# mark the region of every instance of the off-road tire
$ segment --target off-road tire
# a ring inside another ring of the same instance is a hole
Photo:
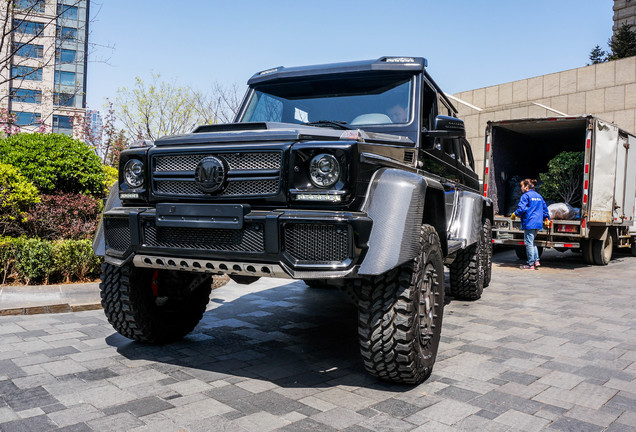
[[[487,261],[485,252],[483,229],[477,244],[470,245],[465,249],[458,251],[455,260],[449,265],[450,281],[450,293],[454,298],[462,300],[476,300],[481,297],[485,283],[485,272]]]
[[[101,302],[108,321],[118,333],[130,339],[140,342],[152,344],[162,344],[180,339],[193,330],[201,319],[208,303],[211,290],[211,280],[209,276],[192,273],[179,273],[178,278],[169,271],[137,268],[129,264],[119,267],[104,262],[102,269],[100,288]],[[161,297],[156,296],[153,292],[153,282],[158,293]]]
[[[636,256],[636,238],[632,238],[631,251],[632,256]]]
[[[485,259],[484,270],[484,278],[483,287],[485,288],[490,285],[492,270],[493,249],[492,238],[492,222],[488,219],[484,219],[482,227],[483,245],[484,255]]]
[[[431,225],[423,225],[421,230],[420,249],[419,255],[413,260],[374,278],[355,281],[359,299],[359,322],[358,329],[360,348],[366,370],[371,374],[387,381],[412,384],[421,382],[430,376],[437,353],[441,332],[444,303],[444,273],[439,236]]]
[[[595,265],[608,265],[612,258],[613,250],[613,243],[612,236],[609,232],[604,240],[600,240],[596,239],[591,240],[592,245],[591,246],[592,260]]]

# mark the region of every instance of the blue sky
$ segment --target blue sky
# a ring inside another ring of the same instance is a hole
[[[579,67],[587,64],[590,50],[597,44],[606,49],[613,22],[612,0],[461,0],[449,1],[417,0],[367,1],[239,0],[230,1],[204,0],[173,1],[161,0],[92,0],[90,41],[95,45],[89,58],[87,100],[90,108],[102,109],[107,97],[114,99],[118,87],[133,85],[136,75],[146,79],[154,73],[201,90],[209,89],[214,81],[227,85],[237,82],[243,92],[248,78],[255,72],[276,66],[292,66],[378,58],[385,55],[426,57],[433,77],[446,92],[453,93]]]

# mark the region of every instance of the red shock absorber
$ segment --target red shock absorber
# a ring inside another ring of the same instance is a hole
[[[154,272],[151,279],[151,287],[152,293],[155,298],[158,297],[159,286],[158,281],[159,283],[159,270],[154,270]]]

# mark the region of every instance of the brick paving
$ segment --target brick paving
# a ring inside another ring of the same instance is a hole
[[[540,271],[519,271],[511,252],[496,253],[492,284],[478,302],[451,301],[446,307],[439,357],[431,379],[418,386],[393,385],[375,380],[363,371],[357,347],[355,310],[337,291],[312,289],[298,281],[262,280],[250,286],[231,284],[214,291],[210,306],[198,328],[183,341],[167,346],[143,346],[115,334],[101,311],[0,317],[0,431],[124,431],[461,431],[636,431],[636,258],[622,254],[606,267],[583,266],[575,255],[547,251]]]

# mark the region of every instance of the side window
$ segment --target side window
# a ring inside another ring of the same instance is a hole
[[[466,139],[462,139],[460,143],[461,144],[462,152],[463,156],[464,154],[464,164],[468,166],[469,166],[474,172],[475,168],[474,160],[471,148],[469,144]]]
[[[438,111],[438,115],[442,115],[449,116],[451,115],[451,111],[449,107],[448,107],[446,103],[440,95],[438,95],[437,98]]]
[[[435,103],[437,94],[433,89],[427,82],[422,82],[423,88],[422,114],[422,127],[430,131],[433,127],[435,115]]]

